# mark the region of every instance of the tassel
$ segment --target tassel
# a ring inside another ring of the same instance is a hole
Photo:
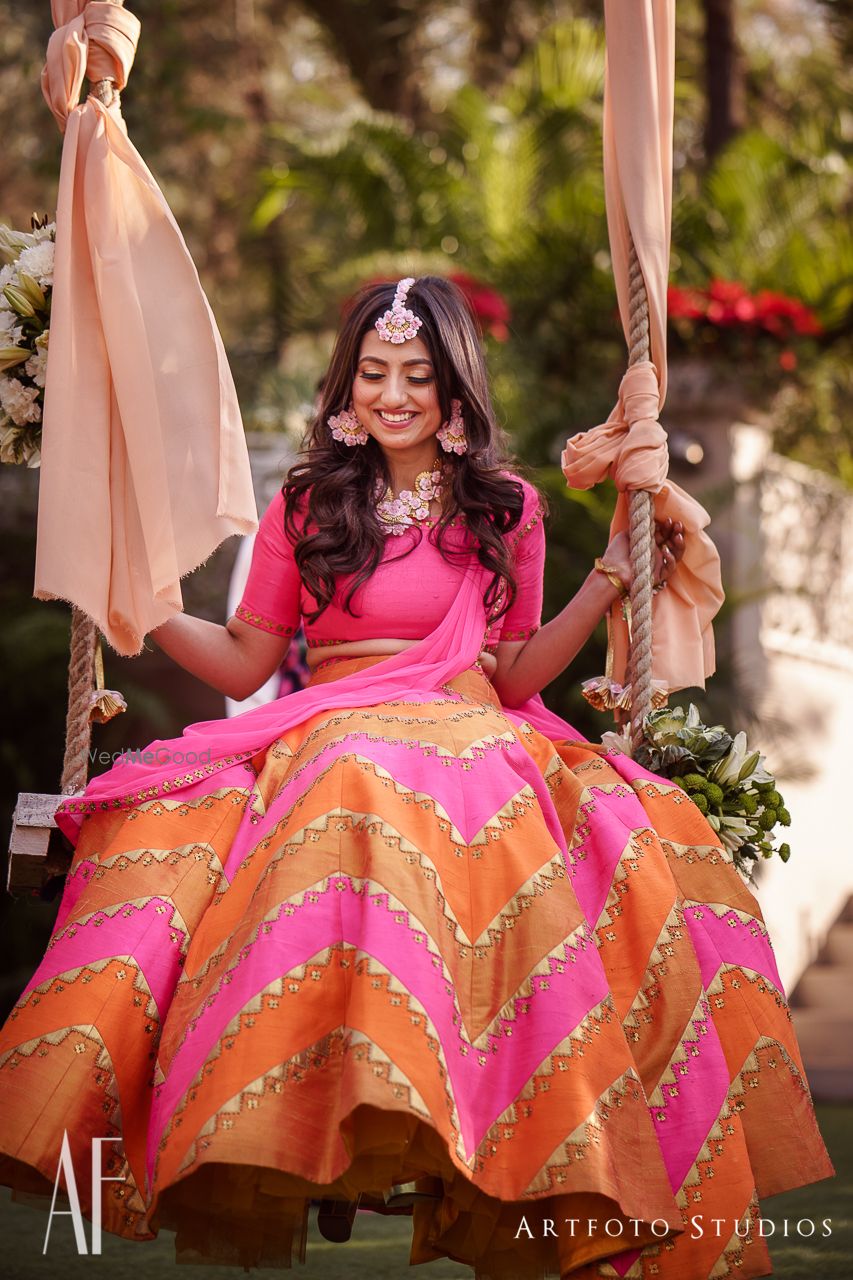
[[[582,695],[594,709],[602,711],[631,710],[631,684],[622,685],[610,679],[606,675],[585,680],[582,685]],[[652,709],[658,709],[666,705],[668,698],[668,690],[662,682],[656,680],[653,684],[652,701]]]
[[[101,689],[92,691],[90,695],[90,705],[89,718],[90,722],[105,723],[118,714],[127,710],[127,704],[122,694],[114,690]]]
[[[89,694],[89,722],[106,723],[118,714],[127,710],[127,702],[119,691],[104,689],[104,667],[100,636],[95,647],[95,689]]]

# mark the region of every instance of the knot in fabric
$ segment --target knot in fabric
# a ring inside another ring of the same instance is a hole
[[[642,360],[627,370],[620,385],[619,393],[625,437],[621,447],[611,467],[612,477],[619,491],[638,490],[659,491],[667,475],[669,458],[665,432],[659,422],[660,398],[657,373],[654,364]]]
[[[562,454],[561,467],[571,488],[589,489],[610,475],[620,491],[635,490],[659,491],[667,476],[668,456],[665,433],[658,420],[660,397],[657,370],[651,361],[640,361],[627,370],[621,381],[617,403],[606,422],[570,438]]]
[[[120,5],[103,0],[53,0],[51,6],[55,29],[48,43],[45,65],[41,74],[42,92],[60,128],[64,132],[68,115],[78,105],[83,80],[113,79],[119,91],[125,86],[132,66],[141,29],[139,20]]]

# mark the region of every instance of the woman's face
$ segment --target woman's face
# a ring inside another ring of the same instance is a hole
[[[436,373],[426,345],[421,338],[413,338],[397,345],[385,340],[371,327],[362,340],[352,394],[354,411],[365,429],[386,452],[410,450],[433,437],[441,424],[442,417],[437,392]]]

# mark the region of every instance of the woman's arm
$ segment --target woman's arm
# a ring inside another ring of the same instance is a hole
[[[601,573],[592,570],[577,593],[554,619],[545,624],[524,642],[499,642],[497,646],[497,667],[491,682],[503,704],[510,707],[518,705],[543,689],[565,669],[584,645],[601,619],[619,596],[617,588]]]
[[[253,545],[251,563],[242,598],[234,615],[223,625],[184,614],[177,614],[150,633],[158,646],[184,668],[219,692],[236,701],[242,701],[261,687],[279,667],[286,654],[300,618],[300,578],[293,554],[293,548],[283,526],[283,494],[279,491],[270,503],[261,519]]]
[[[254,693],[279,667],[291,643],[290,637],[276,635],[249,625],[234,616],[224,625],[184,614],[177,614],[149,634],[159,647],[186,670],[227,697],[240,701]]]
[[[630,550],[628,534],[620,531],[610,542],[602,560],[609,570],[609,576],[598,570],[591,571],[578,592],[559,614],[523,642],[499,642],[497,646],[497,667],[490,681],[504,705],[516,706],[543,689],[570,664],[602,618],[622,593],[612,580],[620,581],[625,592],[631,582]],[[684,554],[684,532],[681,523],[668,520],[655,522],[655,543],[653,559],[653,581],[663,588]]]

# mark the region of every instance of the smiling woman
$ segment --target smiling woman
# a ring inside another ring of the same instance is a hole
[[[353,387],[353,409],[368,432],[387,453],[387,462],[393,488],[398,491],[411,486],[418,472],[425,469],[435,454],[435,435],[441,423],[441,411],[432,361],[425,343],[419,338],[411,339],[404,348],[392,351],[375,330],[370,330],[362,341],[357,374]]]
[[[0,1032],[0,1180],[28,1192],[51,1192],[64,1132],[82,1169],[94,1137],[122,1138],[103,1207],[104,1229],[141,1241],[174,1228],[179,1260],[282,1267],[303,1254],[309,1203],[321,1199],[321,1230],[345,1237],[358,1203],[381,1213],[413,1209],[412,1263],[450,1257],[495,1280],[628,1274],[641,1280],[765,1275],[768,1250],[759,1233],[694,1238],[690,1216],[753,1223],[759,1197],[830,1175],[762,913],[705,818],[676,785],[589,741],[545,708],[538,692],[568,664],[618,595],[629,568],[624,540],[615,539],[572,600],[543,624],[544,503],[517,469],[494,419],[478,332],[463,296],[447,281],[431,277],[365,289],[345,318],[304,451],[261,520],[244,597],[226,628],[182,614],[152,633],[165,650],[211,685],[243,697],[277,668],[301,619],[317,661],[308,688],[235,718],[189,726],[180,740],[151,744],[154,762],[121,761],[59,807],[56,821],[77,847],[45,959]],[[662,584],[679,568],[684,539],[673,525],[660,530],[654,572]],[[85,1213],[93,1212],[87,1181],[77,1184]],[[187,769],[187,752],[199,749],[206,763]]]
[[[328,659],[396,653],[411,645],[437,623],[453,598],[441,589],[425,594],[422,586],[436,575],[451,587],[472,554],[490,573],[482,603],[495,616],[479,658],[486,670],[495,676],[501,627],[518,630],[519,605],[513,610],[517,586],[507,534],[538,514],[539,497],[507,469],[506,441],[495,420],[474,317],[461,292],[444,280],[426,276],[410,290],[423,300],[414,326],[403,303],[412,283],[373,286],[358,297],[336,344],[303,460],[293,468],[284,492],[284,519],[304,598],[299,601],[309,623],[318,623],[309,637],[309,661],[315,668]],[[385,336],[396,303],[410,336],[401,342]]]

